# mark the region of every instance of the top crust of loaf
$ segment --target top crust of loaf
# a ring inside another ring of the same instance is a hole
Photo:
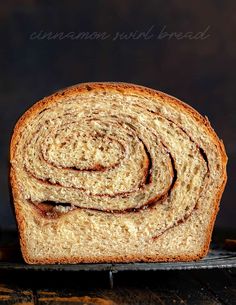
[[[172,96],[157,90],[152,89],[138,85],[131,84],[127,83],[103,82],[104,83],[96,82],[91,82],[87,83],[83,83],[71,86],[60,90],[49,96],[44,98],[36,103],[29,109],[24,113],[18,121],[14,129],[13,135],[11,141],[10,156],[12,160],[15,150],[15,146],[17,142],[17,136],[19,136],[20,128],[27,120],[29,118],[52,103],[57,101],[60,97],[73,95],[75,93],[81,93],[92,90],[94,91],[98,90],[99,91],[107,90],[112,91],[119,91],[125,94],[137,94],[142,95],[146,97],[157,97],[170,103],[175,107],[180,109],[188,113],[196,119],[199,123],[204,125],[209,135],[213,138],[216,145],[219,149],[220,153],[222,157],[222,163],[227,163],[227,157],[223,141],[219,139],[206,116],[204,117],[197,112],[197,111],[187,104]]]
[[[221,158],[222,167],[224,170],[222,174],[222,185],[217,191],[216,198],[213,210],[208,232],[207,233],[207,242],[200,256],[189,256],[185,258],[181,257],[181,260],[194,260],[204,256],[207,253],[215,220],[218,210],[220,201],[227,179],[226,169],[227,157],[223,142],[218,137],[211,126],[207,118],[200,115],[195,109],[175,98],[162,92],[137,85],[125,83],[115,83],[111,82],[97,83],[83,83],[66,88],[55,93],[48,97],[43,98],[43,99],[35,104],[27,111],[23,115],[16,124],[11,141],[10,154],[10,159],[13,160],[15,155],[17,144],[21,136],[21,129],[26,124],[29,119],[50,105],[58,101],[61,97],[65,96],[68,97],[76,93],[81,93],[93,90],[94,92],[106,90],[111,92],[116,91],[122,92],[123,95],[137,94],[141,96],[161,99],[180,111],[185,112],[205,128],[205,132],[209,135],[218,151]],[[15,201],[18,195],[17,185],[13,170],[11,168],[11,175],[10,175],[13,194]],[[20,232],[24,231],[24,223],[19,212],[16,208],[16,216]],[[23,255],[29,263],[30,259],[25,251],[25,241],[21,240]],[[61,259],[61,263],[73,262],[66,259]],[[159,261],[163,260],[168,261],[168,257],[162,258],[164,259],[159,258]],[[51,260],[45,260],[44,263],[51,263]],[[180,260],[177,256],[175,260]],[[107,261],[105,257],[103,261]],[[135,257],[131,259],[135,261]]]

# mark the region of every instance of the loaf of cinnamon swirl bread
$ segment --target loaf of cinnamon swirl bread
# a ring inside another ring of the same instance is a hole
[[[58,92],[38,102],[23,115],[16,125],[11,143],[11,183],[23,257],[27,263],[73,263],[86,262],[183,261],[195,260],[204,256],[208,250],[212,231],[220,200],[226,181],[226,165],[227,159],[223,144],[219,139],[211,127],[209,121],[189,106],[167,94],[136,85],[121,83],[87,83],[74,86]]]

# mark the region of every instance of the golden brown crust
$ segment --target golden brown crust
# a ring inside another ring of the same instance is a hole
[[[69,259],[65,257],[66,258],[54,259],[30,259],[28,255],[27,256],[24,251],[23,256],[25,261],[29,264],[66,264],[89,263],[118,263],[141,262],[181,262],[181,261],[185,262],[196,261],[204,257],[205,255],[204,253],[199,255],[190,255],[170,257],[156,256],[148,256],[142,255],[142,257],[141,258],[136,256],[124,256],[116,257],[118,256],[113,257],[107,256],[109,257],[102,256],[104,257],[99,257],[99,259],[94,259],[90,257],[85,258],[77,257],[72,257]]]
[[[220,140],[211,126],[207,118],[200,115],[195,109],[174,97],[161,92],[141,86],[127,83],[121,83],[107,82],[101,83],[99,82],[95,83],[83,83],[66,88],[55,93],[48,97],[44,98],[35,104],[27,111],[23,115],[16,124],[11,141],[10,148],[10,160],[13,160],[17,144],[21,134],[21,128],[27,121],[31,117],[48,106],[57,101],[59,97],[72,95],[75,93],[82,93],[87,91],[96,90],[100,91],[105,90],[122,92],[124,94],[134,94],[143,95],[145,98],[149,96],[153,98],[157,97],[160,99],[167,101],[176,108],[189,114],[197,120],[201,124],[205,126],[207,132],[212,139],[219,152],[222,160],[223,167],[226,168],[227,157],[222,139]],[[14,197],[14,203],[17,222],[20,235],[20,242],[23,256],[26,262],[31,264],[72,263],[77,263],[84,262],[88,263],[109,262],[130,262],[141,261],[145,262],[166,261],[188,261],[197,260],[205,256],[208,252],[213,228],[219,208],[220,199],[221,199],[227,179],[227,174],[225,169],[222,179],[222,186],[217,190],[216,198],[210,222],[207,230],[206,239],[203,249],[199,255],[190,255],[171,257],[156,256],[152,257],[148,256],[142,256],[142,258],[133,256],[111,257],[102,257],[97,260],[89,257],[85,259],[80,257],[76,257],[56,259],[31,259],[27,252],[26,243],[22,234],[25,229],[25,224],[21,214],[20,207],[17,203],[19,199],[16,179],[14,173],[11,167],[10,176],[10,180]]]

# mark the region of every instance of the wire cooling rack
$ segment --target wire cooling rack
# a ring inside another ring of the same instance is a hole
[[[222,247],[223,243],[212,243],[211,248],[207,256],[201,260],[189,262],[170,262],[148,263],[141,262],[139,263],[116,263],[74,264],[46,264],[42,265],[38,264],[30,265],[25,263],[22,258],[16,236],[5,239],[3,243],[0,241],[0,271],[22,271],[48,272],[52,271],[57,272],[63,272],[67,271],[74,272],[84,271],[82,272],[93,271],[98,272],[103,271],[109,273],[109,277],[110,287],[113,288],[113,274],[118,272],[127,271],[156,271],[160,270],[164,271],[173,270],[186,270],[209,269],[215,269],[232,268],[236,267],[236,251],[228,250]],[[1,256],[1,253],[5,254]]]
[[[22,259],[18,259],[9,261],[5,260],[0,262],[0,270],[21,270],[44,271],[109,271],[113,272],[124,271],[144,271],[167,270],[181,270],[202,269],[225,268],[229,268],[236,267],[236,252],[230,251],[224,249],[218,248],[215,245],[209,252],[207,256],[199,261],[187,262],[171,262],[149,263],[116,263],[74,264],[61,264],[29,265],[24,263]]]

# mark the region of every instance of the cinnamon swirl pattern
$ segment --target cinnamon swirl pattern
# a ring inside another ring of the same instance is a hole
[[[225,179],[221,177],[225,170],[222,144],[209,136],[209,123],[188,107],[165,95],[140,87],[122,84],[88,84],[68,89],[40,102],[25,114],[18,124],[12,142],[11,164],[12,164],[13,195],[21,201],[20,205],[26,207],[37,221],[49,225],[57,222],[64,223],[72,217],[79,227],[89,223],[88,228],[97,236],[108,230],[112,239],[128,241],[133,236],[145,243],[155,243],[158,238],[185,222],[202,207],[207,196],[212,200],[211,191],[223,186]]]

